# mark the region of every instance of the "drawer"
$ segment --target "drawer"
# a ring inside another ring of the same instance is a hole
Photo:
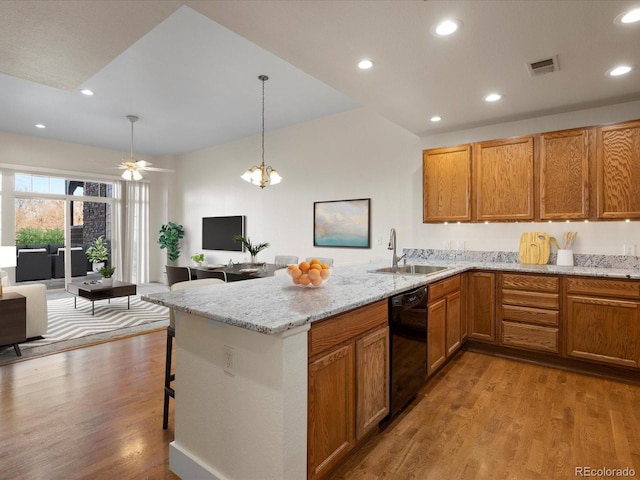
[[[566,287],[567,293],[572,294],[597,295],[625,298],[640,299],[640,281],[633,281],[615,280],[598,278],[576,277],[566,277]]]
[[[526,306],[537,308],[542,308],[558,310],[559,308],[559,294],[547,293],[529,292],[514,290],[502,290],[502,304]]]
[[[553,353],[559,353],[558,328],[547,327],[535,325],[522,324],[510,322],[502,322],[502,344],[506,346],[521,348],[538,351]]]
[[[559,277],[548,275],[530,275],[518,274],[502,273],[502,289],[511,289],[546,292],[559,292]]]
[[[452,292],[456,291],[460,289],[460,274],[450,278],[433,284],[428,285],[428,302],[431,302],[440,298]]]
[[[340,344],[374,328],[388,324],[388,300],[382,300],[375,303],[368,305],[343,313],[331,318],[313,323],[308,335],[308,356],[310,357],[335,346]]]
[[[559,326],[559,311],[555,310],[549,310],[518,306],[508,305],[502,305],[502,320],[510,320],[518,322],[522,322],[531,324],[551,326]]]

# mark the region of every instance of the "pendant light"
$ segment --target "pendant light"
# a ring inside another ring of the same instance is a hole
[[[249,168],[241,177],[244,180],[254,185],[260,186],[260,188],[264,188],[267,185],[275,185],[281,182],[282,178],[272,166],[266,166],[264,160],[264,137],[265,133],[264,122],[264,110],[265,98],[264,94],[265,88],[264,83],[269,77],[265,75],[261,75],[257,78],[262,82],[262,161],[260,165]]]

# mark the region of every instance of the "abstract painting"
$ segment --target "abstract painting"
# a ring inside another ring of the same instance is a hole
[[[349,200],[314,202],[314,246],[329,247],[370,248],[370,199],[356,199]]]

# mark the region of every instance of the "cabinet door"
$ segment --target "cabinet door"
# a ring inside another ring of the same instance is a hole
[[[615,219],[640,218],[640,120],[611,126],[597,128],[597,198],[598,218]]]
[[[447,296],[446,315],[446,356],[449,357],[459,349],[461,345],[462,334],[461,329],[461,296],[459,291]]]
[[[355,408],[354,367],[354,342],[336,348],[309,364],[308,385],[308,479],[319,478],[336,465],[351,449],[355,443],[355,419],[354,412]]]
[[[593,129],[577,129],[564,131],[546,133],[538,135],[539,145],[540,171],[539,185],[540,191],[540,220],[567,219],[588,219],[590,212],[590,204],[589,179],[591,160],[594,150]]]
[[[363,336],[356,340],[356,365],[357,393],[356,416],[356,439],[360,441],[369,431],[376,428],[378,424],[389,412],[389,327],[386,326]]]
[[[423,151],[423,223],[431,222],[452,221],[469,221],[471,217],[470,187],[471,177],[471,145]]]
[[[633,301],[569,295],[567,299],[567,352],[569,356],[617,365],[639,368],[640,364],[640,303]]]
[[[479,143],[473,145],[474,157],[475,219],[481,221],[501,221],[534,220],[534,162],[533,137],[521,137],[512,139]]]
[[[467,304],[468,338],[492,343],[495,342],[495,274],[491,272],[472,272],[468,274]]]
[[[439,300],[428,304],[427,331],[427,375],[429,376],[445,362],[446,358],[446,297]]]

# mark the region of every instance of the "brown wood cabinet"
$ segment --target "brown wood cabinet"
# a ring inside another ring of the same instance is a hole
[[[423,151],[423,222],[466,221],[471,220],[471,145],[427,150]]]
[[[559,292],[560,282],[559,277],[551,275],[539,275],[500,273],[500,305],[498,322],[500,326],[500,344],[506,346],[556,354],[560,353],[560,297]]]
[[[387,301],[383,300],[313,324],[309,333],[308,400],[308,438],[307,453],[308,479],[318,479],[327,475],[367,434],[373,430],[389,411],[389,349],[388,310]]]
[[[596,278],[576,277],[568,277],[564,280],[567,293],[566,318],[566,340],[568,356],[603,363],[636,368],[640,368],[640,282]]]
[[[588,219],[590,215],[590,191],[589,187],[591,183],[590,174],[595,155],[594,129],[587,128],[543,133],[536,137],[539,154],[539,196],[540,200],[539,215],[539,220],[576,219]]]
[[[473,217],[479,221],[501,221],[534,220],[534,140],[532,136],[492,141],[473,144],[474,190]]]
[[[640,121],[634,121],[625,123],[597,128],[597,217],[603,219],[617,219],[640,218]]]
[[[485,342],[494,343],[496,339],[495,328],[495,320],[496,282],[495,273],[479,271],[477,272],[470,272],[466,274],[466,289],[467,296],[466,303],[468,338]]]
[[[428,286],[427,348],[427,376],[429,376],[445,363],[447,359],[455,353],[461,346],[462,340],[460,292],[461,288],[461,275],[456,276],[437,282]]]

